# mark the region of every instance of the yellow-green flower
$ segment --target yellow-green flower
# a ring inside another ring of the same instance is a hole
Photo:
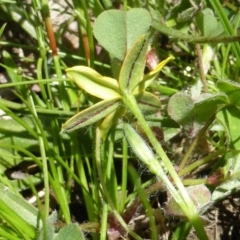
[[[145,91],[145,90],[155,78],[159,72],[165,65],[168,62],[174,58],[172,56],[161,62],[157,65],[156,69],[145,75],[143,74],[144,72],[148,41],[144,34],[133,46],[127,53],[120,70],[118,80],[101,75],[93,69],[85,66],[76,66],[66,70],[67,76],[73,80],[79,87],[95,97],[102,99],[101,101],[75,115],[62,125],[62,132],[70,132],[74,130],[94,123],[101,120],[99,127],[101,130],[102,138],[104,139],[112,125],[126,113],[121,99],[127,94],[134,95],[141,109],[148,112],[153,112],[160,108],[160,101],[156,96],[149,92]]]

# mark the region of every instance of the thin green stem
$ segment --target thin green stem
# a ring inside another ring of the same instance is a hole
[[[41,135],[41,130],[37,124],[36,123],[37,132],[39,136],[38,138],[40,151],[42,162],[44,177],[44,182],[45,196],[44,200],[45,208],[45,213],[44,216],[46,220],[49,214],[50,199],[49,198],[49,190],[50,192],[49,186],[48,169],[47,160],[44,143],[43,137]],[[37,113],[35,110],[34,104],[32,100],[32,98],[29,99],[31,99],[32,111],[35,116],[38,117],[37,114]]]
[[[125,207],[125,202],[127,194],[127,175],[128,157],[128,147],[127,142],[125,138],[124,137],[122,143],[123,147],[123,151],[122,168],[122,175],[121,192],[121,198],[122,198],[120,203],[120,207],[119,208],[120,212],[124,212],[123,211]]]
[[[127,0],[124,0],[123,5],[124,11],[127,12],[128,3]]]
[[[105,8],[108,9],[112,8],[113,6],[112,7],[112,2],[109,0],[102,0],[102,2]]]
[[[205,157],[202,158],[185,167],[178,172],[178,174],[180,177],[184,175],[189,173],[195,169],[199,168],[198,167],[211,161],[216,157],[219,155],[220,155],[226,152],[226,149],[221,149],[215,152],[211,153]]]
[[[97,168],[98,173],[103,192],[105,197],[115,216],[119,222],[129,234],[138,240],[141,240],[141,238],[129,228],[120,215],[117,211],[116,208],[113,203],[110,196],[105,183],[104,180],[101,163],[101,140],[102,142],[101,136],[101,132],[99,128],[97,126],[96,130],[95,145],[95,157]]]
[[[233,36],[228,36],[218,37],[220,36],[214,37],[197,37],[187,34],[175,29],[168,27],[164,24],[159,22],[159,20],[153,19],[152,25],[155,29],[164,34],[171,37],[172,38],[177,40],[181,40],[179,39],[192,43],[223,43],[238,42],[240,38],[240,36],[236,36],[232,35]],[[219,0],[215,0],[217,1]]]
[[[59,93],[61,96],[61,100],[63,109],[68,111],[70,108],[70,102],[69,97],[66,91],[66,87],[65,82],[59,82]],[[53,57],[54,63],[55,68],[57,76],[58,79],[62,79],[62,72],[58,55],[57,55]]]
[[[94,198],[97,202],[98,198],[99,197],[95,197],[94,194],[90,195],[91,191],[90,187],[89,189],[89,184],[86,174],[87,176],[86,171],[84,168],[84,162],[88,167],[88,159],[86,156],[85,159],[81,157],[81,154],[79,148],[81,149],[82,147],[83,154],[84,156],[84,149],[82,145],[79,147],[80,146],[73,143],[78,141],[77,135],[73,133],[72,149],[75,158],[76,164],[76,169],[78,173],[79,178],[83,187],[82,186],[82,191],[87,210],[90,223],[91,222],[93,222],[97,220],[95,214],[96,210],[94,207],[99,204],[98,203],[94,203]],[[88,172],[89,176],[92,176],[92,168],[86,168],[90,170]],[[93,181],[92,177],[91,179],[91,183]]]
[[[146,210],[146,215],[148,216],[149,220],[150,227],[151,231],[151,239],[154,240],[158,238],[157,235],[158,235],[157,232],[155,220],[152,207],[148,200],[148,197],[142,186],[140,179],[138,179],[138,175],[135,170],[132,166],[129,167],[130,175],[132,178],[132,182],[134,182],[135,186],[136,186],[139,197],[141,200],[141,202]]]
[[[211,117],[204,126],[199,132],[195,138],[192,142],[186,153],[184,155],[180,162],[179,167],[180,170],[184,168],[188,160],[196,146],[201,138],[208,128],[215,118],[215,115]]]
[[[104,204],[103,207],[102,213],[101,224],[100,239],[100,240],[104,240],[107,239],[106,233],[107,231],[107,225],[108,209],[108,204]]]
[[[206,184],[207,181],[206,178],[202,178],[204,179],[185,179],[182,181],[185,186],[189,185],[190,186],[198,185],[202,184]]]
[[[70,111],[66,111],[54,109],[40,108],[35,108],[37,113],[42,115],[46,115],[54,117],[55,116],[56,118],[60,116],[63,117],[71,117],[75,112]],[[18,110],[22,113],[29,113],[29,111],[26,106],[26,105],[14,102],[4,99],[0,98],[0,106],[4,106],[5,109],[9,108],[10,109]]]
[[[61,82],[63,81],[67,81],[71,79],[59,79],[55,78],[57,79],[43,79],[23,81],[19,82],[9,83],[2,84],[0,85],[0,89],[4,88],[17,87],[15,86],[26,85],[30,85],[42,83],[53,83],[57,81]],[[1,64],[0,64],[0,66],[5,66]]]
[[[223,26],[225,31],[229,36],[233,36],[237,35],[233,28],[231,23],[227,17],[222,5],[221,4],[219,0],[209,0],[209,1],[213,8],[216,14],[218,15],[219,19]],[[240,46],[238,42],[234,43],[232,43],[233,50],[236,58],[237,58],[237,62],[239,66],[240,62]]]

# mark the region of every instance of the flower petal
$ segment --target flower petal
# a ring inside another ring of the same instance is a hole
[[[144,76],[142,80],[137,87],[138,88],[135,88],[133,92],[135,93],[138,92],[142,91],[148,87],[152,82],[158,74],[163,67],[170,61],[174,59],[174,58],[175,57],[171,56],[169,57],[163,61],[160,62],[154,70],[145,75]]]
[[[70,68],[66,69],[67,75],[70,78],[82,89],[89,93],[90,94],[97,97],[101,99],[111,99],[121,97],[117,80],[109,77],[104,77],[94,70],[88,67],[84,66],[77,66]]]
[[[109,100],[104,100],[96,104],[91,107],[86,109],[75,115],[62,125],[62,129],[60,133],[71,132],[79,128],[87,126],[92,124],[101,119],[105,117],[112,112],[117,109],[120,103],[119,99],[113,99]]]

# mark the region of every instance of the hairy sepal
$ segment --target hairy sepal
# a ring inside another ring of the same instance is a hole
[[[119,88],[120,88],[122,92],[131,92],[138,84],[142,79],[145,66],[148,43],[148,40],[146,36],[146,35],[142,35],[139,39],[127,53],[122,65],[119,76]]]
[[[131,125],[126,123],[122,123],[124,133],[129,144],[132,150],[135,154],[142,162],[148,166],[152,164],[150,163],[153,161],[155,161],[155,157],[151,149],[150,148],[142,138]]]
[[[101,99],[112,99],[120,97],[119,89],[117,80],[112,78],[103,76],[94,70],[88,67],[84,66],[77,66],[70,68],[66,69],[67,75],[67,76],[75,82],[79,87],[87,92],[92,95],[97,97]]]
[[[160,102],[159,98],[149,92],[144,92],[146,91],[139,93],[135,95],[139,108],[140,106],[141,111],[147,114],[155,113],[155,112],[159,111],[161,106],[161,102]]]
[[[92,124],[102,119],[117,109],[119,105],[120,104],[119,99],[113,99],[109,100],[104,100],[81,112],[75,115],[62,125],[62,128],[61,133],[71,132],[79,128],[81,128]]]

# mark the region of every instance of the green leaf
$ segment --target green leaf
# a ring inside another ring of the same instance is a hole
[[[29,174],[27,177],[27,173],[19,172],[12,172],[11,175],[12,178],[16,178],[13,180],[11,180],[11,186],[17,191],[29,190],[30,186],[30,184],[35,185],[42,183],[42,178],[43,178],[42,174],[38,173],[34,174],[35,175]]]
[[[17,154],[13,155],[12,152],[9,151],[2,148],[1,149],[1,144],[0,146],[0,164],[1,162],[0,167],[1,165],[0,169],[0,173],[1,175],[4,174],[4,173],[7,169],[17,165],[18,164],[23,160],[21,159],[20,155],[17,155]],[[19,157],[17,158],[16,159],[16,155]]]
[[[1,235],[2,239],[15,240],[22,240],[22,238],[19,238],[17,235],[16,231],[15,231],[9,227],[5,225],[1,224],[0,227],[0,237]]]
[[[126,15],[126,30],[127,50],[129,50],[143,34],[147,33],[151,25],[151,18],[149,13],[146,9],[138,8],[133,8],[127,12]]]
[[[201,184],[202,185],[198,185],[186,187],[186,189],[187,191],[198,211],[200,211],[202,207],[203,207],[210,202],[211,198],[211,194],[209,190],[206,186]],[[166,205],[167,206],[166,211],[166,212],[168,215],[177,216],[184,216],[184,214],[182,210],[174,198],[171,198]]]
[[[161,104],[161,103],[158,97],[157,98],[154,94],[147,92],[142,92],[136,95],[135,95],[137,102],[141,110],[142,111],[146,114],[154,113],[160,110]]]
[[[38,148],[38,142],[26,129],[23,125],[21,125],[21,122],[23,122],[34,132],[34,127],[35,129],[34,123],[32,119],[27,117],[23,117],[25,118],[19,118],[20,122],[19,122],[14,119],[0,119],[0,137],[1,141],[0,144],[14,144],[25,149],[33,149]]]
[[[228,99],[224,93],[214,94],[203,94],[199,96],[195,101],[190,96],[185,93],[177,93],[170,98],[168,106],[168,113],[172,118],[186,129],[190,131],[194,134],[201,129],[204,125],[217,111],[219,105],[227,103]]]
[[[213,94],[211,94],[206,93],[201,95],[194,101],[195,106],[194,107],[195,122],[196,121],[201,124],[201,123],[205,123],[209,118],[215,114],[217,110],[219,105],[224,104],[228,102],[227,96],[223,93]]]
[[[57,237],[54,238],[54,240],[83,240],[85,239],[83,234],[77,225],[78,224],[70,224],[66,226],[60,230],[57,236]]]
[[[75,115],[62,125],[62,128],[61,133],[67,132],[71,132],[79,128],[87,126],[92,124],[105,117],[116,109],[118,108],[119,104],[120,104],[119,99],[112,99],[108,100],[104,100],[81,112]]]
[[[195,133],[200,130],[211,117],[217,112],[218,108],[218,106],[227,102],[227,98],[225,94],[202,94],[194,103],[194,108],[192,112],[190,112],[190,115],[192,119],[192,127],[190,123],[191,132]]]
[[[28,235],[27,236],[32,239],[35,239],[36,235],[36,230],[39,225],[39,221],[38,210],[24,199],[20,196],[14,193],[8,188],[2,184],[0,182],[0,214],[6,222],[18,231],[16,232],[20,232],[24,235]]]
[[[198,11],[198,8],[194,7],[191,7],[178,14],[176,21],[179,23],[183,23],[189,21],[191,21],[195,16]]]
[[[39,240],[45,240],[45,239],[49,240],[54,239],[55,225],[55,224],[57,220],[57,211],[53,211],[50,216],[48,216],[47,220],[46,218],[46,222],[45,227],[42,227],[39,232],[38,239]]]
[[[119,87],[122,91],[123,92],[131,92],[138,84],[142,79],[145,66],[146,56],[148,44],[148,41],[145,35],[144,35],[140,37],[140,38],[133,46],[128,52],[121,68],[119,76]]]
[[[18,68],[14,61],[13,60],[12,56],[6,51],[4,49],[3,54],[3,59],[4,63],[7,67],[6,68],[8,74],[12,82],[19,82],[23,79],[22,78],[20,74],[18,74]],[[19,89],[21,87],[17,86],[15,86]]]
[[[189,222],[181,221],[177,224],[177,226],[174,232],[171,237],[171,240],[187,239],[188,234],[189,235],[191,228],[192,230],[192,226]]]
[[[212,198],[211,200],[215,202],[220,201],[222,199],[226,199],[226,198],[234,193],[239,191],[240,189],[240,183],[239,179],[233,179],[230,181],[225,182],[219,186],[214,190],[212,194]]]
[[[113,57],[118,59],[123,60],[125,56],[128,51],[139,38],[141,36],[147,32],[151,24],[151,19],[150,15],[147,10],[139,8],[134,8],[126,12],[118,10],[110,10],[106,11],[99,15],[95,22],[93,29],[94,35],[98,41]]]
[[[0,36],[1,38],[2,34],[4,31],[7,24],[8,23],[4,23],[0,29]]]
[[[207,8],[205,8],[205,9],[198,13],[198,14],[196,17],[196,21],[197,25],[201,32],[203,36],[207,37],[216,36],[217,36],[223,33],[224,31],[222,25],[219,23],[214,15],[214,13],[211,9]]]
[[[27,17],[26,9],[24,8],[19,7],[11,1],[10,0],[8,4],[7,2],[9,1],[1,1],[1,19],[5,20],[10,23],[10,22],[14,22],[20,25],[22,29],[29,34],[29,37],[31,37],[35,39],[37,39],[36,32],[36,20],[34,21],[31,17],[31,21],[28,15]]]
[[[188,94],[181,92],[174,94],[170,99],[168,105],[168,113],[171,117],[174,120],[178,123],[183,126],[185,126],[191,122],[192,120],[190,114],[189,116],[189,112],[190,112],[193,110],[194,106],[193,100],[191,98]]]
[[[217,84],[218,88],[225,93],[228,97],[230,102],[234,104],[236,107],[240,107],[240,84],[236,82],[228,80],[220,80],[222,81],[218,81]]]
[[[115,79],[108,77],[104,77],[94,70],[88,67],[82,66],[77,66],[70,68],[66,69],[67,75],[70,78],[82,89],[84,90],[90,94],[97,97],[101,99],[111,99],[121,97],[120,93],[117,91],[119,90],[118,83]]]
[[[225,127],[228,137],[229,135],[230,141],[230,147],[234,149],[239,150],[240,148],[240,138],[239,131],[240,117],[239,119],[240,114],[240,110],[234,106],[229,106],[218,113],[217,116],[218,120],[220,120],[221,124]]]

